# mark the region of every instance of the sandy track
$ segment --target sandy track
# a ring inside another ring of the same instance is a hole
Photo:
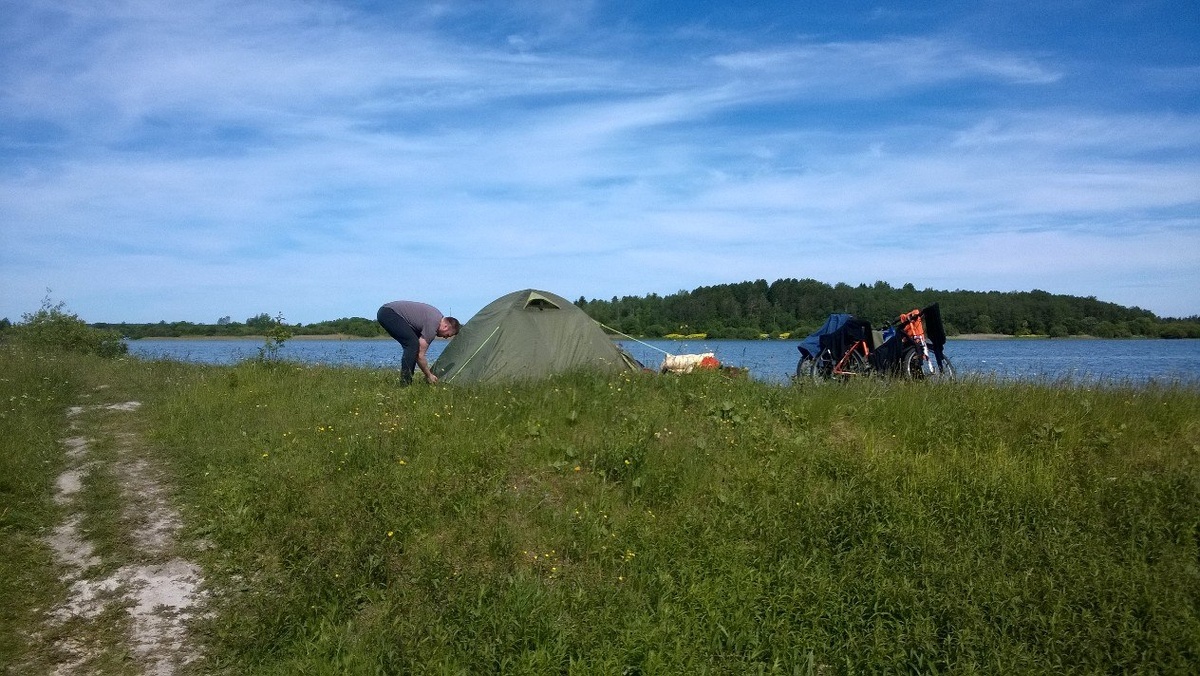
[[[205,597],[200,567],[178,555],[176,545],[182,521],[171,505],[162,472],[132,429],[127,416],[135,415],[140,402],[123,402],[85,407],[72,407],[68,412],[72,434],[80,434],[82,415],[89,415],[88,430],[111,430],[117,457],[106,470],[119,482],[122,503],[121,528],[133,544],[133,556],[109,574],[99,575],[105,563],[96,553],[96,546],[85,537],[81,529],[87,507],[81,497],[87,476],[103,461],[90,457],[91,440],[81,435],[63,439],[69,467],[58,477],[54,499],[68,514],[46,539],[61,566],[63,580],[69,587],[68,599],[49,612],[48,629],[74,621],[73,627],[83,626],[83,631],[48,631],[46,635],[58,635],[53,650],[59,657],[54,674],[91,674],[93,660],[102,653],[134,655],[142,673],[167,676],[196,661],[200,655],[188,641],[187,622],[199,613]],[[111,632],[87,630],[87,625],[116,609],[125,609],[128,629],[121,645],[111,645]]]

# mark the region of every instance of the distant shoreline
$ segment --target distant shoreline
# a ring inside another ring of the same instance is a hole
[[[194,336],[151,336],[129,340],[146,341],[189,340],[214,341],[267,340],[267,336],[261,335],[227,336],[208,336],[196,335]],[[390,336],[365,337],[346,334],[314,334],[312,335],[294,335],[285,340],[290,341],[310,340],[327,341],[332,341],[336,340],[351,341],[391,340]]]
[[[968,340],[975,341],[998,340],[1050,340],[1050,336],[1042,335],[1012,336],[1008,334],[986,333],[968,333],[948,336],[948,340]],[[266,340],[267,336],[257,335],[248,335],[244,336],[159,336],[139,338],[130,340],[147,341],[188,340],[213,341]],[[309,334],[307,335],[296,335],[286,339],[290,341],[366,341],[393,340],[388,336],[364,337],[345,334]],[[1073,335],[1054,339],[1097,339],[1093,335]],[[794,336],[786,339],[770,338],[762,340],[797,341],[803,339]],[[638,340],[675,340],[667,338],[655,338],[639,337]],[[688,339],[684,342],[694,342],[707,339]],[[625,338],[613,338],[618,341]]]
[[[1007,334],[987,333],[970,333],[966,334],[962,334],[946,337],[951,340],[997,340],[1014,339],[1018,337]],[[1038,336],[1043,338],[1046,336]]]

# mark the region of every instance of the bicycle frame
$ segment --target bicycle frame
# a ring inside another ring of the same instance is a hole
[[[864,340],[859,340],[854,342],[832,369],[832,375],[848,377],[865,374],[869,367],[868,359],[870,354],[870,348]],[[855,354],[862,354],[859,358],[855,360]]]

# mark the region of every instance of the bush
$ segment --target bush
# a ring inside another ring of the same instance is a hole
[[[128,347],[116,331],[91,328],[80,318],[64,309],[64,303],[52,304],[47,298],[37,312],[23,314],[22,320],[5,332],[6,339],[15,344],[40,349],[47,349],[97,355],[103,357],[116,357],[127,353]]]

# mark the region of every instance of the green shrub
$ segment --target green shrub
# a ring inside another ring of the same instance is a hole
[[[44,349],[96,355],[103,357],[116,357],[127,353],[128,347],[117,331],[94,329],[76,315],[65,310],[63,301],[53,305],[47,297],[38,311],[24,314],[21,321],[5,332],[6,339],[12,343],[37,349]]]

